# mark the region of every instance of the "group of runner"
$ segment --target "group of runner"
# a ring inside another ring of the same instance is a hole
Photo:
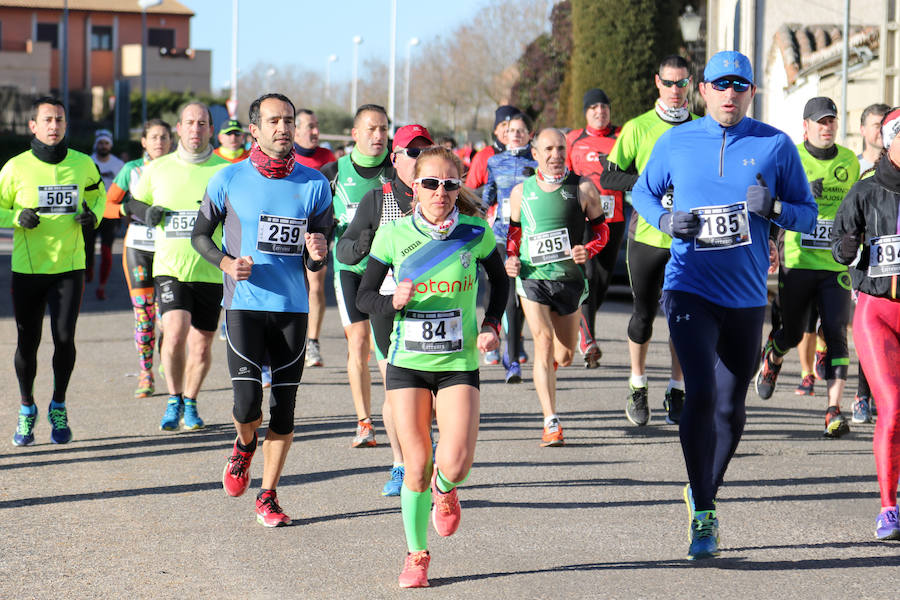
[[[235,498],[247,490],[261,423],[265,382],[271,386],[257,521],[271,528],[292,522],[277,500],[277,486],[293,436],[295,399],[304,367],[323,366],[319,346],[328,255],[348,350],[347,372],[357,420],[351,447],[376,446],[368,364],[372,339],[386,394],[382,414],[394,461],[382,495],[399,496],[408,552],[399,580],[401,587],[428,586],[427,520],[444,537],[457,531],[461,515],[457,491],[473,464],[479,419],[479,352],[488,364],[502,363],[509,384],[521,382],[523,316],[534,340],[533,380],[543,418],[542,447],[565,444],[555,395],[557,371],[581,350],[586,368],[597,368],[602,355],[593,327],[626,232],[626,196],[635,207],[628,230],[627,264],[635,304],[627,331],[631,368],[624,415],[638,427],[651,420],[645,360],[659,303],[669,324],[672,372],[663,400],[667,423],[677,424],[686,465],[691,560],[718,555],[717,493],[744,429],[746,391],[755,374],[759,396],[770,398],[786,351],[822,330],[822,372],[828,386],[825,435],[838,438],[850,429],[839,408],[849,363],[846,331],[851,309],[851,288],[859,292],[854,333],[879,411],[874,444],[883,502],[875,533],[881,539],[900,539],[896,502],[900,454],[896,372],[889,361],[900,352],[900,327],[894,307],[900,262],[896,209],[900,160],[890,143],[900,127],[900,111],[879,106],[862,115],[868,153],[858,158],[834,143],[836,108],[828,98],[812,98],[803,113],[805,141],[796,147],[784,133],[745,116],[756,89],[749,59],[731,51],[718,53],[707,63],[699,89],[708,109],[702,118],[688,111],[689,65],[679,56],[664,57],[653,79],[660,95],[653,108],[619,128],[611,123],[611,99],[599,88],[584,93],[585,128],[568,133],[550,127],[534,135],[529,117],[509,105],[497,109],[493,144],[475,156],[467,175],[456,153],[437,145],[424,125],[405,125],[389,140],[389,117],[381,106],[365,103],[354,114],[354,150],[336,161],[319,147],[316,115],[276,93],[254,100],[249,113],[250,151],[243,151],[241,123],[229,120],[219,131],[220,149],[212,151],[212,117],[204,103],[190,102],[179,111],[175,152],[169,124],[151,119],[142,130],[143,158],[126,164],[107,193],[95,160],[66,147],[63,104],[49,97],[34,102],[32,147],[0,170],[0,226],[14,227],[13,293],[18,339],[15,364],[22,398],[14,444],[33,444],[37,409],[32,391],[41,324],[48,303],[55,348],[53,397],[48,410],[53,443],[71,440],[64,394],[75,360],[74,331],[85,278],[84,230],[95,228],[106,211],[129,217],[123,262],[135,315],[135,338],[141,370],[136,398],[154,394],[153,354],[159,350],[168,394],[160,429],[203,428],[196,399],[208,372],[221,309],[234,397],[235,441],[223,471],[223,488]],[[779,289],[771,334],[759,359],[769,274],[778,271]],[[490,284],[482,322],[475,320],[480,268]],[[860,389],[853,420],[871,421],[873,405]],[[874,175],[858,182],[862,160],[872,163]],[[157,319],[166,339],[157,343]]]

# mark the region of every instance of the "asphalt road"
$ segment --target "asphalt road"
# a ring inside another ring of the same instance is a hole
[[[298,397],[295,439],[278,492],[281,502],[295,526],[268,530],[255,523],[252,491],[260,484],[261,456],[254,462],[251,493],[237,499],[224,495],[220,477],[235,434],[230,420],[231,396],[223,343],[216,341],[213,366],[198,402],[207,427],[197,432],[168,433],[158,430],[166,396],[134,400],[138,367],[131,337],[131,312],[117,261],[108,301],[96,301],[93,286],[87,288],[77,334],[78,359],[68,398],[74,440],[64,447],[50,444],[46,411],[52,384],[49,368],[52,348],[46,324],[35,391],[40,410],[35,446],[20,449],[9,444],[15,428],[18,395],[13,366],[16,334],[7,296],[0,304],[0,381],[8,399],[0,407],[0,543],[0,598],[389,598],[414,596],[452,598],[898,598],[900,545],[875,542],[873,535],[879,504],[871,447],[872,425],[854,426],[848,438],[823,440],[824,385],[812,399],[794,396],[799,366],[792,356],[782,372],[783,385],[769,402],[749,394],[747,429],[719,497],[722,555],[718,560],[687,562],[687,518],[680,494],[686,478],[676,427],[665,425],[660,403],[668,376],[665,323],[659,318],[650,353],[652,424],[641,429],[629,425],[623,412],[628,367],[625,334],[630,306],[618,300],[605,306],[598,325],[604,354],[600,370],[570,367],[560,371],[559,407],[567,443],[563,448],[539,448],[542,420],[527,366],[523,385],[505,385],[500,367],[483,367],[481,427],[473,472],[460,491],[464,519],[457,535],[444,539],[431,532],[431,590],[398,590],[397,577],[406,551],[398,499],[379,496],[392,460],[379,422],[377,449],[349,449],[355,421],[344,366],[345,348],[336,308],[328,308],[322,344],[326,367],[307,370]],[[0,257],[0,286],[9,286],[8,258]],[[373,404],[379,407],[384,393],[375,387]],[[372,363],[373,381],[381,381]]]

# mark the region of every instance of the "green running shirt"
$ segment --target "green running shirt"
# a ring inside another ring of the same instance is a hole
[[[395,314],[388,359],[394,366],[424,371],[472,371],[478,368],[476,309],[478,263],[496,250],[496,240],[487,222],[479,218],[460,215],[458,225],[447,240],[433,240],[429,233],[417,227],[413,215],[379,226],[370,251],[370,258],[392,267],[396,281],[413,280],[415,293],[406,307]]]
[[[339,239],[346,230],[352,220],[360,201],[368,191],[378,188],[388,180],[384,168],[375,176],[368,179],[361,176],[354,167],[349,153],[337,160],[337,174],[334,185],[333,210],[337,225],[335,232],[335,239]],[[346,265],[337,260],[335,255],[334,260],[335,271],[346,270],[362,275],[365,270],[368,258],[364,258],[355,265]]]
[[[106,199],[106,192],[97,167],[88,155],[69,149],[64,159],[58,165],[41,161],[29,150],[10,159],[0,171],[0,227],[14,228],[12,267],[13,272],[28,274],[57,274],[85,268],[84,238],[82,228],[75,220],[76,214],[82,212],[83,201],[96,216],[98,225],[103,215]],[[19,215],[24,208],[36,209],[40,217],[39,226],[29,230],[18,225]]]

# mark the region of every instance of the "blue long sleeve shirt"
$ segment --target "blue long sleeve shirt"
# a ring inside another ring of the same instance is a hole
[[[525,168],[537,169],[537,162],[532,155],[531,144],[515,151],[508,150],[490,157],[487,162],[488,180],[483,189],[482,202],[485,209],[497,204],[496,218],[492,226],[496,239],[501,242],[506,239],[508,230],[510,209],[509,197],[513,188],[531,175],[525,173]]]
[[[667,131],[658,139],[648,162],[632,192],[633,205],[647,222],[656,227],[667,210],[660,201],[669,185],[674,185],[674,211],[692,211],[715,215],[708,227],[728,232],[747,219],[740,242],[719,238],[722,247],[709,247],[692,240],[673,239],[670,259],[666,267],[663,289],[694,293],[718,305],[735,308],[764,306],[767,302],[766,280],[769,263],[769,220],[746,210],[746,189],[756,183],[756,174],[761,174],[773,195],[783,202],[782,214],[774,222],[783,229],[812,233],[816,222],[817,206],[811,193],[796,147],[785,133],[764,123],[746,117],[734,126],[723,127],[709,115]]]

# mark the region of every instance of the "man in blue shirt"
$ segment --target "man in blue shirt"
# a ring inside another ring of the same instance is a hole
[[[662,300],[673,344],[684,371],[687,397],[679,428],[689,481],[683,493],[690,512],[690,560],[718,556],[718,527],[715,498],[745,426],[745,394],[757,368],[763,320],[767,302],[766,278],[771,262],[778,261],[769,242],[770,220],[785,229],[812,232],[818,212],[795,146],[784,132],[745,116],[756,90],[749,58],[737,52],[727,51],[715,54],[707,65],[699,89],[707,105],[707,116],[667,131],[657,142],[650,159],[633,191],[633,204],[645,220],[673,238],[670,259],[666,268]],[[675,186],[671,213],[660,201],[669,185]]]

